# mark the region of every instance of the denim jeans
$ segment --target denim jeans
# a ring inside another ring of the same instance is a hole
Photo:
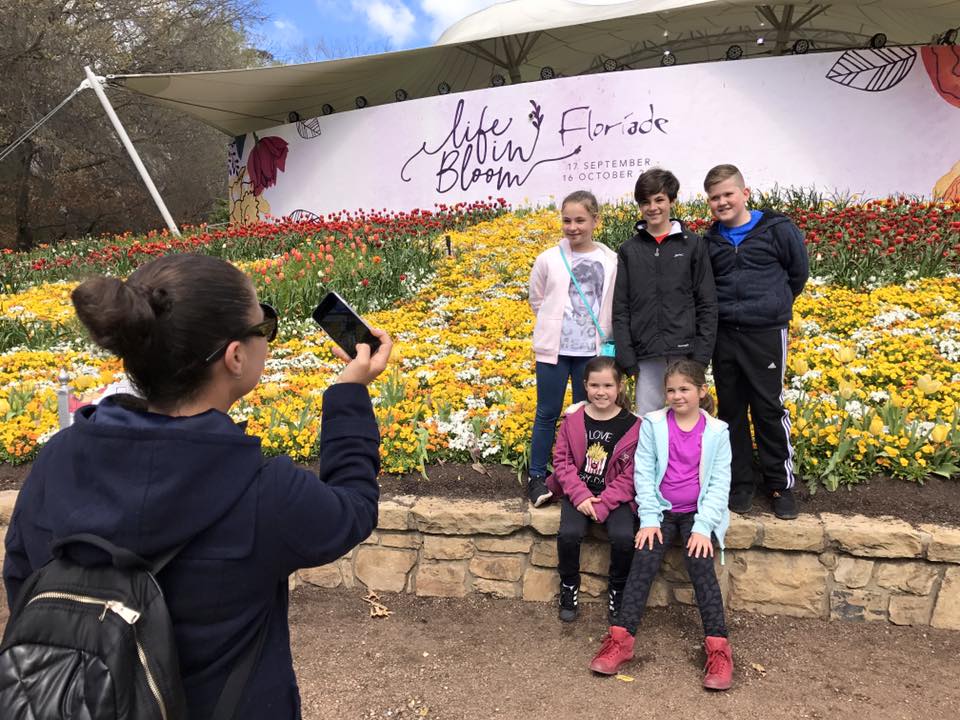
[[[536,362],[536,373],[537,402],[531,442],[529,476],[545,478],[547,465],[550,459],[556,432],[557,421],[563,408],[563,402],[568,379],[572,380],[572,396],[575,403],[586,399],[583,374],[585,365],[593,357],[581,357],[560,355],[556,364]]]

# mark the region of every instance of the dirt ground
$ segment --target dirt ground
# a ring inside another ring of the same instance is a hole
[[[292,640],[305,720],[393,718],[451,720],[618,718],[738,719],[775,720],[780,718],[945,720],[956,717],[960,699],[960,632],[916,628],[765,617],[738,612],[727,615],[735,663],[735,686],[728,693],[710,693],[701,689],[702,638],[695,608],[650,609],[638,636],[638,657],[622,671],[631,680],[592,675],[587,666],[605,629],[605,608],[588,604],[575,624],[560,624],[552,605],[480,598],[444,600],[382,594],[381,599],[395,614],[387,619],[370,618],[360,590],[325,591],[307,587],[296,590],[290,616]]]

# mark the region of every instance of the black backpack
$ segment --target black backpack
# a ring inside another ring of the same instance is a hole
[[[161,589],[154,576],[182,550],[179,546],[152,563],[95,535],[77,534],[53,543],[53,559],[28,577],[9,619],[0,649],[0,713],[4,720],[58,720],[65,718],[84,720],[181,720],[187,713],[172,625]],[[219,720],[233,717],[244,685],[261,651],[269,617],[248,652],[237,662],[220,697],[213,717]],[[66,545],[92,545],[111,555],[112,565],[82,566],[65,556]]]

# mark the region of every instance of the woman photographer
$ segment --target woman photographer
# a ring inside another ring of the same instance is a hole
[[[244,686],[235,715],[239,718],[300,718],[299,698],[289,645],[287,577],[293,571],[334,561],[366,538],[377,524],[379,435],[366,386],[385,369],[393,343],[384,331],[374,331],[382,345],[371,358],[369,346],[359,345],[356,359],[334,350],[348,364],[323,397],[319,476],[295,465],[288,456],[264,459],[259,441],[227,415],[231,406],[257,386],[279,321],[273,308],[260,304],[251,281],[231,264],[208,256],[171,255],[142,266],[125,281],[101,276],[84,281],[71,295],[78,316],[98,345],[118,356],[144,400],[116,395],[78,411],[73,425],[54,436],[41,451],[19,495],[7,536],[3,578],[11,608],[26,577],[50,560],[50,541],[77,533],[93,533],[149,559],[183,547],[158,576],[171,615],[190,718],[210,718],[232,667],[261,641],[259,658]]]

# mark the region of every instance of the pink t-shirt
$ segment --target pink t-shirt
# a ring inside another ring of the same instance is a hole
[[[705,418],[701,415],[696,425],[689,431],[682,430],[676,422],[673,410],[668,410],[667,415],[669,447],[669,454],[667,468],[660,486],[661,495],[672,504],[672,512],[679,513],[695,512],[700,491],[699,473],[702,445],[702,438],[706,423]]]

